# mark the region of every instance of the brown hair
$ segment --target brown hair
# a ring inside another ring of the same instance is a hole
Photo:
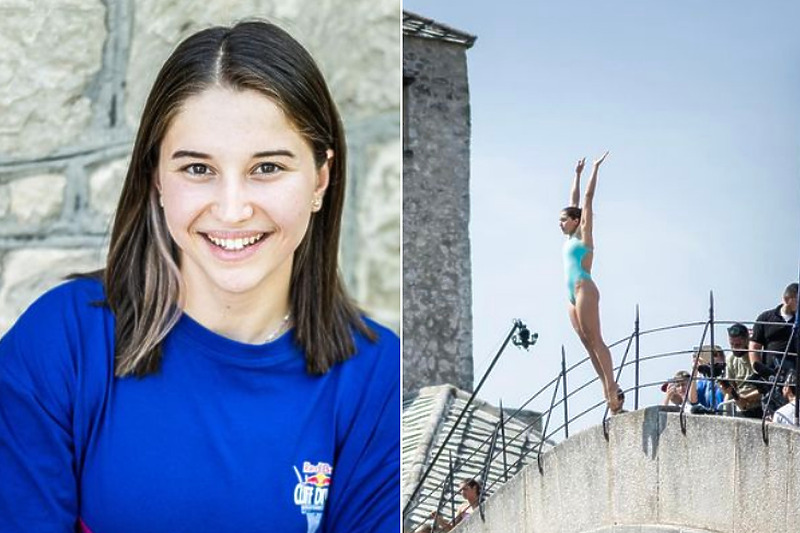
[[[167,231],[154,180],[159,158],[159,147],[170,123],[186,99],[212,86],[259,91],[278,105],[311,147],[318,167],[325,163],[328,148],[334,153],[329,174],[329,183],[322,208],[312,216],[308,229],[294,255],[290,294],[296,342],[304,349],[308,373],[323,374],[334,364],[354,354],[353,327],[371,339],[375,337],[346,293],[338,271],[337,255],[345,190],[346,148],[341,119],[320,71],[307,51],[287,33],[271,23],[243,22],[231,27],[215,27],[195,33],[179,45],[160,70],[144,108],[112,230],[104,281],[108,304],[115,315],[115,376],[145,375],[159,369],[162,341],[180,318],[179,300],[181,285],[178,250]]]
[[[563,213],[570,218],[580,220],[582,215],[582,209],[578,207],[573,206],[569,206],[562,209]]]
[[[479,496],[482,489],[481,484],[477,479],[472,478],[470,479],[465,479],[462,483],[461,487],[463,488],[468,487],[474,489]]]

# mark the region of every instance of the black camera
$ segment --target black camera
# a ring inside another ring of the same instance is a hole
[[[710,364],[702,364],[698,365],[697,369],[700,374],[707,378],[716,377],[723,375],[726,367],[725,363],[719,362],[713,364],[713,368]]]

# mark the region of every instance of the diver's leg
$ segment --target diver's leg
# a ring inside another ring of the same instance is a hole
[[[590,355],[593,359],[594,365],[605,387],[605,395],[612,413],[621,410],[623,399],[618,395],[619,387],[615,381],[613,373],[613,363],[611,354],[602,337],[599,314],[599,292],[592,279],[583,279],[576,286],[576,314],[578,322],[591,348]]]
[[[577,312],[576,306],[568,303],[568,312],[571,323],[587,352],[590,360],[600,380],[605,396],[607,388],[605,376],[602,367],[600,366],[591,344],[588,338],[584,333],[581,327]]]

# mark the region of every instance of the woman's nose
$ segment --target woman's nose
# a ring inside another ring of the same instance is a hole
[[[253,216],[253,209],[248,196],[245,183],[238,179],[233,179],[229,180],[223,180],[222,186],[215,193],[217,197],[214,204],[213,213],[220,221],[232,224],[241,222],[246,220]]]

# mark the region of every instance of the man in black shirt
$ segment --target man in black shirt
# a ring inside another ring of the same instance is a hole
[[[798,337],[797,331],[792,335],[798,299],[798,283],[792,283],[784,290],[783,303],[774,309],[766,310],[758,316],[749,345],[749,355],[751,363],[761,362],[776,370],[788,344],[788,352],[783,366],[784,370],[797,369]],[[767,353],[762,353],[763,349]]]

